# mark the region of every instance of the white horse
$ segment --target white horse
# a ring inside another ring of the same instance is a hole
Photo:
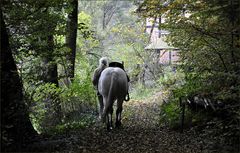
[[[128,93],[128,87],[129,89],[128,81],[126,73],[123,69],[116,67],[108,67],[102,71],[98,84],[98,90],[100,94],[101,94],[103,99],[102,102],[100,99],[100,114],[104,123],[105,121],[107,126],[107,130],[113,129],[112,128],[112,122],[113,104],[116,99],[117,101],[116,120],[115,126],[118,127],[121,125],[121,121],[122,105]],[[107,123],[106,121],[107,118]]]

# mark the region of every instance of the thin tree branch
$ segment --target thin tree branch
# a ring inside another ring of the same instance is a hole
[[[228,72],[228,69],[226,65],[222,56],[213,45],[203,38],[203,41],[208,44],[208,46],[212,48],[219,57],[223,65],[226,72]]]

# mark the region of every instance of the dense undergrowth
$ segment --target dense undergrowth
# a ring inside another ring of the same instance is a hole
[[[91,74],[90,70],[91,68],[86,58],[80,58],[78,62],[80,70],[76,71],[76,76],[74,80],[68,85],[64,85],[64,79],[61,80],[58,88],[55,84],[40,82],[32,82],[28,79],[24,80],[25,94],[25,100],[29,108],[30,118],[33,125],[35,129],[40,133],[54,134],[63,132],[72,129],[83,128],[93,123],[98,110],[97,97],[93,86],[91,82]],[[83,78],[80,74],[84,74]]]
[[[173,129],[181,130],[189,130],[194,129],[197,133],[201,131],[201,135],[209,136],[214,139],[219,141],[223,145],[228,145],[232,146],[233,150],[239,150],[239,135],[240,137],[239,123],[240,115],[239,110],[234,103],[234,99],[228,99],[228,101],[222,99],[221,101],[219,100],[217,104],[211,104],[216,101],[210,101],[210,99],[206,105],[202,104],[207,101],[204,98],[199,100],[200,99],[196,98],[204,87],[199,86],[199,87],[194,86],[189,78],[180,71],[175,72],[166,72],[166,75],[160,79],[161,89],[167,91],[169,98],[163,99],[163,103],[161,106],[160,123]],[[184,120],[182,120],[183,110],[184,106]],[[192,95],[197,96],[192,99]]]
[[[93,122],[95,117],[97,113],[97,106],[95,93],[92,89],[86,87],[86,83],[84,82],[84,86],[78,82],[78,84],[74,82],[69,88],[59,88],[54,86],[50,84],[45,84],[38,87],[35,91],[32,101],[31,105],[29,105],[30,109],[30,115],[32,123],[35,129],[40,133],[50,133],[54,132],[55,133],[62,132],[65,130],[79,128],[83,128],[87,126]],[[60,105],[59,111],[54,109],[56,109],[56,103]],[[62,120],[59,122],[53,122],[56,120],[56,116]],[[61,113],[59,114],[54,114],[58,111]],[[45,109],[47,106],[48,110]]]

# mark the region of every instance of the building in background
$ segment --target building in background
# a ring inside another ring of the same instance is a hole
[[[168,31],[159,29],[159,22],[160,24],[164,22],[164,18],[159,18],[155,20],[152,18],[147,18],[146,23],[146,34],[147,32],[150,36],[149,41],[150,42],[145,48],[145,50],[150,50],[156,52],[158,55],[158,64],[163,65],[168,65],[177,64],[177,63],[179,59],[178,53],[178,49],[172,46],[170,46],[165,42],[165,38],[169,33]]]

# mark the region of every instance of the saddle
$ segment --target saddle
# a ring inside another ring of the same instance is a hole
[[[124,69],[124,64],[123,63],[115,62],[111,62],[110,64],[109,62],[109,67],[118,67],[122,69],[126,72],[125,70]],[[128,75],[127,76],[127,72],[126,74],[128,82],[130,82],[130,79]]]

